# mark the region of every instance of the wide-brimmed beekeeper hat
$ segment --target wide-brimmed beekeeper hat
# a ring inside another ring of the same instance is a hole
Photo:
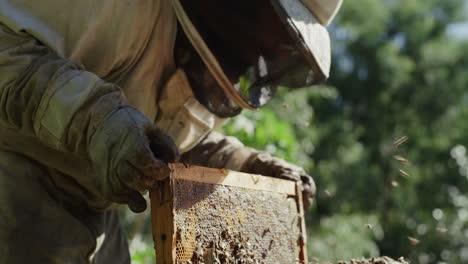
[[[329,34],[326,28],[333,19],[340,8],[343,0],[270,0],[270,1],[276,12],[287,28],[303,58],[307,61],[309,69],[312,67],[313,77],[308,78],[307,84],[314,84],[322,82],[329,77],[331,60],[331,46]],[[180,24],[188,38],[207,67],[218,83],[231,100],[241,107],[249,109],[255,109],[263,105],[267,100],[261,98],[269,98],[261,94],[267,94],[264,89],[243,89],[232,84],[224,72],[218,60],[213,54],[201,35],[190,19],[179,0],[173,0],[173,6]],[[262,62],[258,64],[268,64],[268,62]]]

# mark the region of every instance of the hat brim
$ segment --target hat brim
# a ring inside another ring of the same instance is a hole
[[[300,0],[271,0],[272,5],[286,26],[289,32],[294,39],[300,52],[303,54],[312,67],[315,73],[322,76],[316,76],[319,81],[323,81],[329,77],[331,61],[331,50],[330,37],[328,31]]]

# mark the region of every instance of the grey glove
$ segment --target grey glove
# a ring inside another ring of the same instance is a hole
[[[273,157],[267,152],[253,153],[244,164],[241,170],[248,173],[258,174],[270,176],[278,178],[296,181],[301,181],[303,201],[305,210],[312,205],[316,190],[315,182],[311,176],[310,176],[300,167],[287,162],[281,159]]]
[[[101,192],[111,201],[119,203],[126,203],[133,212],[143,212],[146,208],[146,202],[140,192],[154,188],[157,182],[169,176],[170,170],[166,162],[175,162],[179,156],[177,148],[171,138],[151,123],[138,110],[126,105],[111,112],[99,125],[90,140],[88,151],[95,171],[98,175],[94,178],[99,182],[96,183]]]

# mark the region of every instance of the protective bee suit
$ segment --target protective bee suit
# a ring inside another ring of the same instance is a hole
[[[141,192],[153,187],[169,173],[166,163],[178,160],[179,153],[193,163],[213,167],[220,167],[300,180],[308,179],[304,171],[269,155],[246,147],[237,140],[211,131],[223,124],[225,118],[215,113],[194,96],[190,81],[183,69],[178,68],[174,60],[173,53],[179,21],[196,50],[224,91],[239,106],[251,109],[261,106],[245,100],[227,80],[215,59],[195,33],[178,1],[164,0],[119,1],[65,0],[0,0],[0,245],[0,263],[129,263],[128,246],[114,210],[115,204],[126,204],[135,212],[142,212],[146,206]],[[311,57],[321,73],[327,75],[327,63]],[[323,19],[332,18],[342,1],[337,1]],[[284,23],[291,23],[297,31],[304,25],[292,18]],[[282,10],[291,18],[298,9],[286,9]],[[310,4],[316,1],[305,1],[307,8],[315,10]],[[318,24],[324,25],[329,22],[320,20]],[[307,188],[313,188],[313,182],[309,182]]]

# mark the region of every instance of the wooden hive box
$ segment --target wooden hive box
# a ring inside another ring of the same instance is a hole
[[[190,263],[277,263],[282,264],[307,263],[306,238],[301,192],[295,182],[268,177],[231,171],[193,166],[189,167],[179,164],[171,164],[172,175],[156,190],[150,193],[151,199],[153,237],[155,244],[157,264]]]

